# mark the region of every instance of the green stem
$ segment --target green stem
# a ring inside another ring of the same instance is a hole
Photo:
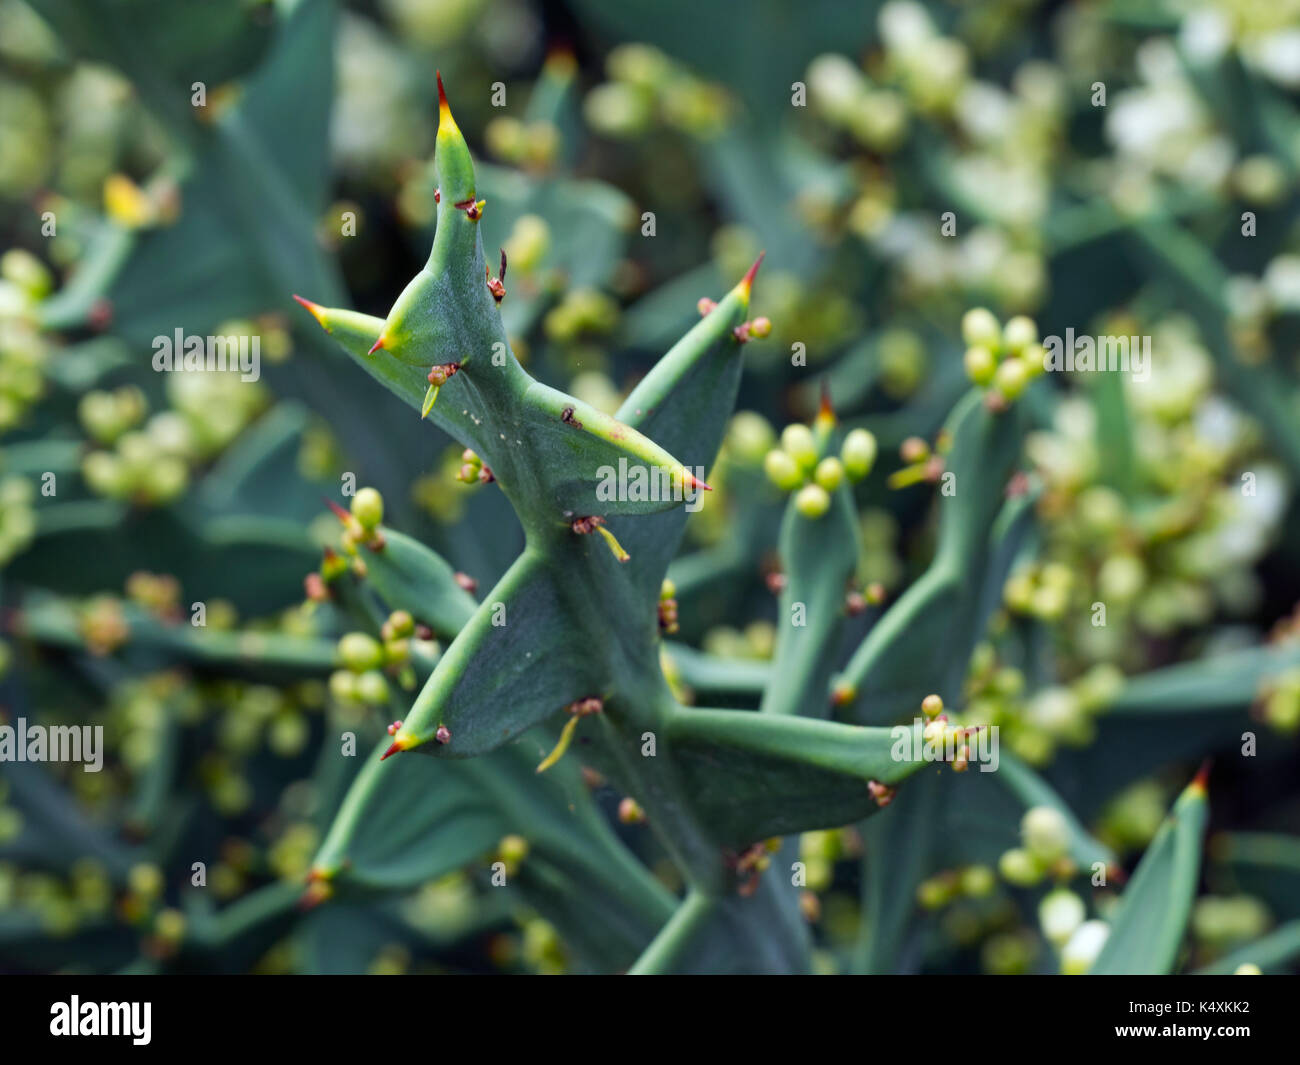
[[[702,927],[717,906],[717,898],[692,887],[684,900],[629,971],[627,975],[654,975],[671,973],[678,964]]]

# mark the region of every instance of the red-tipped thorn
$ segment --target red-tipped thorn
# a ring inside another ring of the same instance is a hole
[[[293,298],[313,316],[322,327],[328,328],[325,324],[323,317],[325,308],[294,293]]]
[[[1201,792],[1207,792],[1209,775],[1211,770],[1213,759],[1207,758],[1203,762],[1192,782],[1190,786],[1198,788]]]
[[[748,300],[754,280],[766,254],[763,250],[742,279],[738,286],[745,299]]]
[[[821,384],[820,406],[818,416],[822,418],[828,418],[834,421],[835,415],[831,402],[828,384],[824,379]]]
[[[349,523],[352,519],[350,512],[335,501],[332,500],[322,495],[323,500],[339,520],[345,524]]]
[[[405,750],[405,747],[401,740],[396,740],[384,753],[380,759],[381,761],[386,759],[390,756]]]
[[[373,355],[378,350],[384,347],[385,338],[382,334],[374,343],[367,353],[367,355]]]
[[[687,488],[692,488],[701,489],[705,491],[712,491],[711,486],[696,477],[688,471],[684,471],[683,476],[684,483]]]
[[[438,91],[440,111],[445,110],[449,110],[449,105],[441,77],[440,70],[436,72],[436,78]]]

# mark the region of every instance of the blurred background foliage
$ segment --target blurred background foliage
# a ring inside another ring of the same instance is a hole
[[[774,328],[748,345],[740,408],[674,571],[679,627],[667,654],[673,681],[716,705],[755,706],[775,643],[773,573],[783,499],[761,473],[781,426],[810,417],[825,386],[844,425],[871,429],[883,456],[857,493],[862,549],[855,581],[870,605],[851,621],[847,650],[923,571],[933,553],[938,506],[926,450],[966,386],[960,321],[970,306],[1034,318],[1041,332],[1152,336],[1153,380],[1058,375],[1026,397],[1033,425],[1025,450],[1033,512],[965,681],[966,713],[1001,728],[1004,745],[1130,868],[1201,755],[1215,753],[1209,840],[1184,968],[1227,965],[1245,942],[1270,944],[1245,960],[1270,968],[1295,964],[1300,916],[1300,538],[1294,489],[1300,469],[1300,196],[1300,6],[1294,1],[727,3],[486,0],[201,0],[180,11],[162,0],[0,0],[0,572],[0,712],[7,721],[104,725],[106,768],[0,763],[0,968],[19,971],[582,971],[604,963],[580,938],[581,915],[490,884],[490,863],[529,864],[514,825],[490,823],[390,890],[299,909],[307,870],[357,765],[335,753],[340,730],[375,738],[409,700],[402,668],[340,679],[338,639],[354,626],[335,606],[304,601],[303,582],[340,531],[323,507],[349,476],[383,491],[389,524],[433,547],[470,586],[490,587],[519,553],[523,534],[499,492],[461,480],[462,448],[356,373],[291,301],[291,293],[381,316],[427,255],[434,223],[435,68],[441,70],[478,161],[484,246],[509,254],[504,324],[530,373],[610,412],[698,314],[766,250],[754,300]],[[1042,798],[1014,798],[974,772],[957,807],[879,821],[879,841],[852,827],[802,836],[818,968],[1005,972],[1066,970],[1083,906],[1020,818]],[[175,332],[261,337],[262,380],[151,372],[152,338]],[[595,789],[621,837],[674,887],[670,866],[646,829],[613,816],[619,796]],[[870,881],[870,851],[894,831],[917,856],[888,889]],[[863,957],[864,927],[889,917],[897,929],[883,956]],[[455,632],[427,634],[407,671]],[[206,863],[207,887],[191,887],[194,861]]]

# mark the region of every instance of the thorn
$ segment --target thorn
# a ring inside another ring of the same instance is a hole
[[[378,350],[384,347],[385,343],[385,336],[382,334],[374,343],[367,353],[367,355],[373,355]]]
[[[705,482],[697,478],[688,471],[683,470],[683,482],[686,488],[700,489],[707,491],[712,491],[712,488]]]
[[[833,424],[836,420],[834,410],[832,406],[829,391],[829,384],[824,378],[821,384],[821,392],[818,418],[828,420]]]
[[[1204,794],[1208,789],[1208,780],[1213,761],[1213,759],[1208,758],[1203,761],[1201,766],[1189,787],[1195,788]]]
[[[322,327],[329,331],[329,327],[325,323],[323,316],[326,309],[311,301],[305,299],[294,293],[292,298],[308,311]]]
[[[405,750],[400,740],[396,740],[381,756],[380,761],[382,761],[394,754]]]
[[[754,280],[766,254],[763,250],[737,286],[744,302],[748,303]]]
[[[422,403],[421,414],[421,419],[425,419],[433,407],[439,392],[439,385],[430,384]]]
[[[328,879],[329,875],[323,870],[313,868],[308,875],[308,881],[305,891],[299,899],[297,906],[300,911],[310,911],[333,895],[333,888]]]
[[[500,267],[499,280],[503,282],[506,275],[507,265],[507,256],[504,248],[500,248]]]
[[[625,563],[630,560],[630,556],[610,531],[603,526],[597,526],[596,530],[603,538],[616,558],[621,563]]]
[[[444,120],[450,123],[450,127],[455,128],[455,121],[450,108],[441,77],[440,71],[436,71],[436,76],[439,100],[439,125],[441,130]]]
[[[345,525],[350,524],[353,519],[349,511],[335,501],[328,498],[322,495],[322,499],[340,521]]]
[[[542,773],[557,763],[567,751],[580,718],[576,713],[568,719],[557,743],[553,749],[535,769],[538,774]]]

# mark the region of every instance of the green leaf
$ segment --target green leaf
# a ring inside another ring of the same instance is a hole
[[[669,751],[679,770],[685,791],[711,834],[723,845],[737,850],[762,839],[801,831],[839,826],[865,817],[879,809],[867,786],[868,780],[892,787],[926,764],[894,758],[895,737],[892,729],[859,727],[802,718],[723,710],[683,709],[669,717]]]
[[[827,696],[845,619],[845,591],[858,563],[859,545],[858,522],[852,494],[847,482],[832,494],[832,506],[826,514],[812,520],[800,514],[793,498],[787,505],[781,531],[780,552],[786,583],[780,594],[777,643],[768,686],[759,709],[764,713],[827,717],[831,708]],[[795,625],[792,614],[797,605],[802,611],[802,622]]]
[[[454,757],[471,757],[496,748],[580,698],[599,693],[602,683],[600,661],[570,623],[573,612],[561,581],[545,557],[530,550],[519,557],[450,644],[412,706],[397,737],[398,750],[424,745],[425,753],[445,753]],[[449,728],[452,737],[446,746],[432,742],[440,725]],[[600,544],[594,544],[611,565],[617,565]]]
[[[453,770],[437,773],[427,760],[408,758],[380,760],[386,740],[364,762],[313,861],[313,875],[345,886],[354,885],[374,890],[402,891],[461,867],[490,849],[509,831],[500,814],[466,774]]]
[[[438,555],[417,541],[391,529],[383,528],[382,533],[384,545],[379,551],[363,544],[358,546],[358,554],[366,562],[366,580],[392,609],[405,609],[417,620],[430,626],[440,636],[453,639],[469,621],[478,607],[473,597],[458,584],[453,568]]]
[[[1203,839],[1208,813],[1204,771],[1183,791],[1142,858],[1111,917],[1110,933],[1102,950],[1089,972],[1094,975],[1166,975],[1174,971],[1198,884]]]
[[[863,924],[854,955],[854,971],[866,974],[886,974],[899,972],[901,951],[906,940],[916,905],[916,888],[929,871],[935,848],[943,839],[943,799],[951,794],[949,776],[932,770],[921,774],[898,794],[888,810],[860,825],[866,847],[862,860],[862,888]]]
[[[1286,972],[1288,968],[1300,955],[1300,920],[1292,920],[1251,943],[1241,947],[1207,965],[1196,970],[1193,975],[1232,975],[1239,966],[1247,964],[1257,965],[1262,972]]]
[[[836,696],[845,716],[861,724],[879,724],[915,711],[924,697],[934,691],[951,702],[958,699],[972,648],[983,628],[980,587],[970,576],[987,572],[990,535],[1003,505],[1006,485],[1019,454],[1023,420],[1017,405],[1002,414],[990,413],[977,389],[970,391],[957,406],[946,424],[953,444],[945,460],[945,473],[953,474],[954,495],[941,498],[942,515],[936,555],[926,572],[893,604],[858,647],[837,684]]]

